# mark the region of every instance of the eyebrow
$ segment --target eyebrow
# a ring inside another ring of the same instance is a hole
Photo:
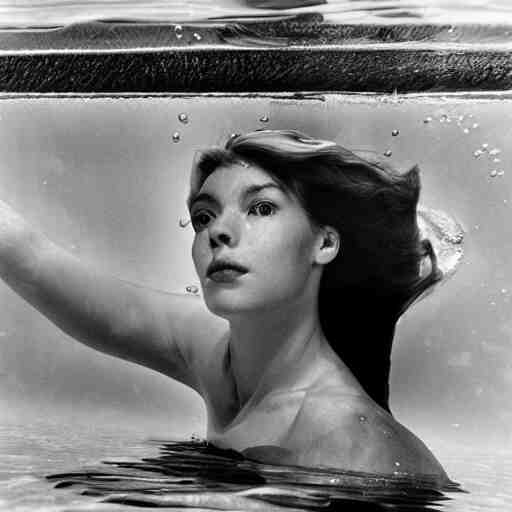
[[[241,202],[245,201],[249,196],[256,194],[262,190],[270,188],[274,188],[277,189],[283,193],[288,196],[288,192],[284,188],[277,184],[272,182],[268,182],[263,184],[255,185],[251,185],[245,188],[242,193]],[[202,192],[192,196],[187,200],[187,204],[189,209],[190,210],[195,203],[199,201],[203,201],[207,202],[212,203],[217,206],[221,205],[216,197],[206,192]]]

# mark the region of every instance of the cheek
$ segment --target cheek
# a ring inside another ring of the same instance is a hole
[[[289,279],[294,277],[300,280],[310,266],[312,242],[312,238],[306,233],[294,232],[293,225],[290,229],[281,231],[274,236],[262,237],[255,242],[254,253],[259,254],[261,263],[268,271],[268,277],[279,279]]]
[[[206,255],[205,244],[201,234],[195,236],[192,245],[191,254],[192,252],[192,258],[195,268],[197,272],[201,271],[203,267],[207,264],[206,261]]]

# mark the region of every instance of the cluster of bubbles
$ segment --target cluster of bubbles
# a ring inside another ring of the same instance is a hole
[[[468,134],[470,133],[471,129],[475,129],[479,128],[479,124],[473,121],[473,114],[464,115],[464,114],[452,117],[444,112],[438,119],[441,124],[449,124],[454,123],[462,129],[463,133]],[[423,119],[423,124],[428,124],[434,121],[434,119],[432,116],[428,116]]]
[[[178,120],[183,124],[188,124],[189,120],[188,115],[182,112],[178,116]],[[172,135],[172,139],[174,143],[178,143],[181,139],[181,135],[179,131],[175,131]],[[262,123],[268,123],[270,119],[268,115],[264,114],[258,119]],[[230,139],[238,137],[241,133],[233,133],[230,135]],[[398,135],[398,130],[394,130],[397,132]]]
[[[486,154],[488,159],[491,159],[493,164],[498,164],[502,161],[498,156],[501,152],[501,150],[497,148],[489,149],[489,143],[484,143],[472,153],[475,158],[479,158]],[[503,176],[505,171],[500,170],[496,169],[491,170],[489,174],[492,177]]]
[[[174,30],[175,36],[177,40],[181,40],[183,37],[183,26],[179,24],[174,25]],[[196,41],[200,41],[202,40],[202,36],[198,33],[197,32],[193,32],[192,36]]]
[[[400,133],[401,132],[397,129],[393,129],[391,133],[391,134],[393,137],[397,137]],[[392,151],[391,149],[387,149],[383,154],[387,157],[391,157],[392,155]]]
[[[460,115],[452,117],[445,113],[442,113],[438,119],[440,123],[445,124],[443,123],[449,124],[454,121],[460,127],[464,134],[469,134],[471,130],[479,129],[479,124],[473,120],[473,114],[464,115]],[[479,158],[484,155],[485,155],[491,160],[493,164],[498,164],[502,161],[498,156],[501,152],[501,150],[497,148],[489,149],[489,143],[484,143],[472,153],[475,158]],[[489,176],[493,178],[504,175],[504,171],[498,169],[496,167],[489,172]],[[431,116],[427,116],[422,120],[426,124],[430,123],[435,119]]]
[[[188,124],[189,120],[187,113],[183,113],[183,112],[178,115],[178,120],[183,124]],[[176,131],[172,134],[172,139],[174,143],[178,143],[181,139],[181,136],[180,132]]]
[[[193,285],[188,285],[190,286],[186,286],[186,288],[185,288],[188,293],[197,294],[199,292],[199,288],[197,286]]]

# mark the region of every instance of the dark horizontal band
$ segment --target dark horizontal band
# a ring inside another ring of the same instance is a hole
[[[0,92],[79,93],[249,92],[312,91],[391,92],[442,92],[508,90],[512,85],[512,54],[510,50],[512,26],[495,27],[471,25],[460,26],[411,24],[406,25],[328,25],[314,16],[270,22],[214,22],[192,25],[116,23],[94,22],[50,30],[0,30]]]

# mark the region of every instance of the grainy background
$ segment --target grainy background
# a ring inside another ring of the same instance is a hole
[[[178,228],[179,217],[187,218],[185,202],[190,166],[195,150],[223,143],[229,134],[260,128],[293,128],[352,147],[392,152],[389,160],[403,169],[417,162],[422,169],[423,204],[447,212],[461,223],[465,231],[465,258],[454,277],[403,316],[394,344],[390,405],[398,418],[428,443],[440,440],[481,447],[511,447],[512,337],[511,307],[512,277],[509,262],[512,240],[509,223],[512,185],[509,144],[512,128],[512,101],[501,96],[384,96],[326,95],[302,101],[281,95],[220,95],[216,97],[77,97],[5,98],[0,101],[0,194],[54,241],[116,276],[163,290],[185,292],[185,286],[197,283],[190,256],[192,228]],[[152,435],[204,434],[205,411],[197,393],[153,371],[96,352],[70,339],[0,282],[0,415],[6,419],[30,421],[41,417],[100,424],[138,425]],[[178,113],[188,113],[188,124],[179,123]],[[486,143],[487,151],[477,158],[473,154]],[[180,142],[172,142],[173,132],[180,132]],[[492,178],[492,170],[504,172]]]

